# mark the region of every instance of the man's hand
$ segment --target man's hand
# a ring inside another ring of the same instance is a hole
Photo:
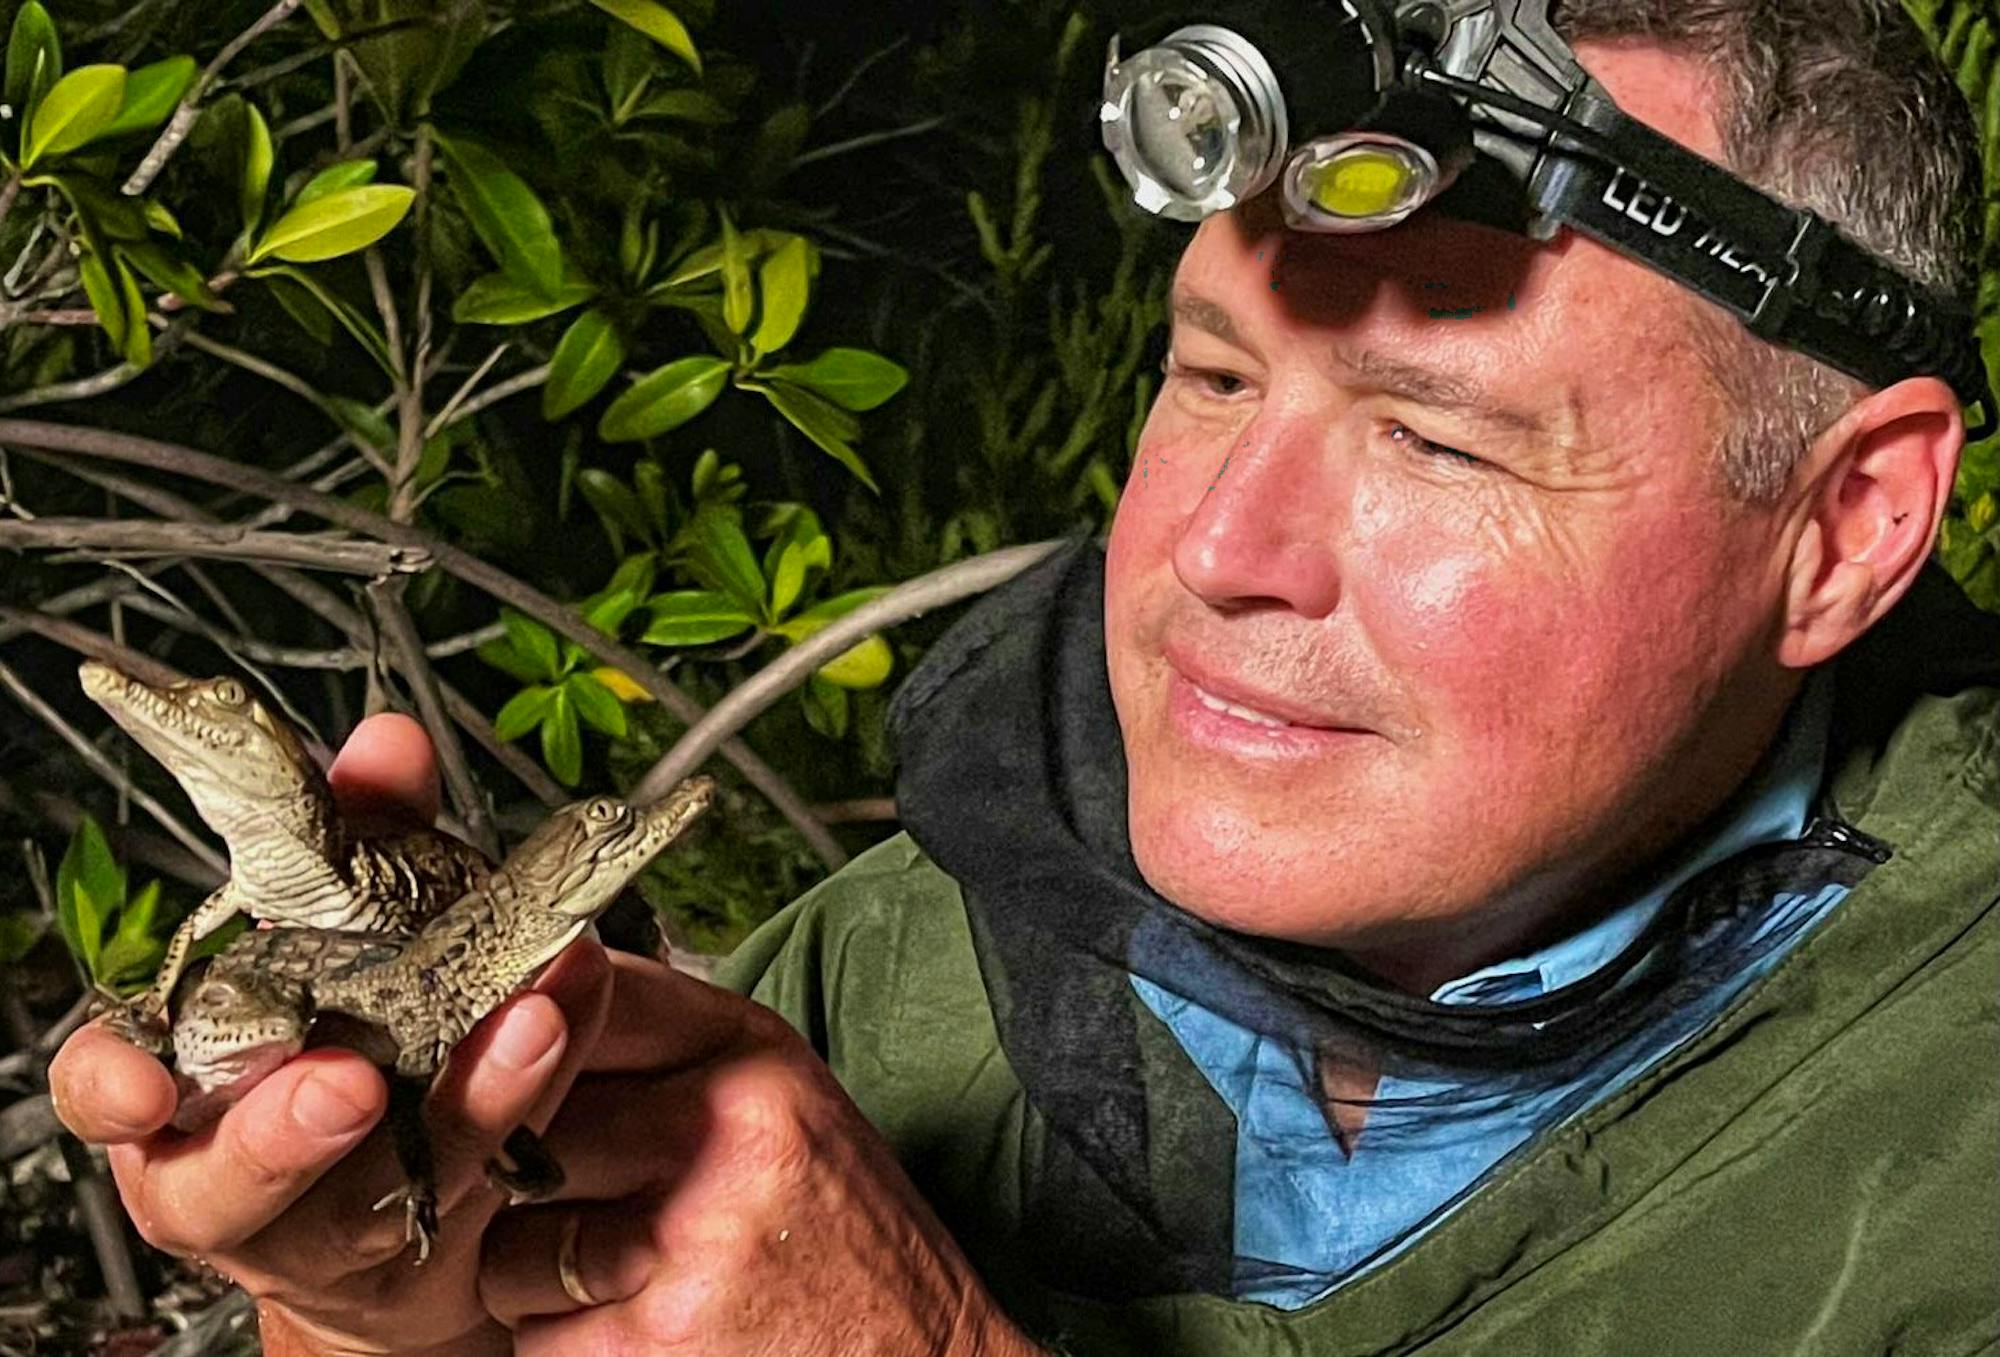
[[[474,1286],[481,1232],[503,1199],[483,1182],[483,1165],[515,1125],[544,1126],[568,1088],[611,997],[603,951],[580,943],[544,973],[534,989],[489,1016],[457,1049],[427,1107],[435,1149],[441,1223],[437,1248],[421,1268],[404,1246],[402,1213],[370,1209],[401,1180],[385,1127],[371,1136],[387,1104],[384,1077],[362,1057],[332,1047],[307,1051],[269,1076],[211,1127],[187,1136],[165,1128],[177,1101],[173,1080],[163,1066],[92,1023],[73,1035],[52,1062],[50,1077],[58,1114],[83,1139],[106,1145],[123,1200],[144,1239],[168,1252],[201,1258],[259,1298],[267,1353],[507,1352],[507,1335],[485,1315]],[[376,717],[359,727],[328,775],[349,822],[380,829],[428,823],[439,806],[435,765],[422,729],[404,717]]]
[[[770,1010],[644,959],[614,955],[612,1018],[585,1059],[585,1070],[544,1138],[567,1175],[558,1202],[505,1211],[489,1229],[480,1290],[493,1314],[516,1331],[518,1354],[637,1351],[724,1357],[785,1352],[790,1357],[1025,1357],[1036,1350],[1000,1314],[962,1254],[873,1129],[813,1052]],[[564,1286],[563,1262],[582,1298]]]

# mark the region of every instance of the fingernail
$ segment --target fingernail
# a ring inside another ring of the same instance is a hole
[[[518,1004],[504,1015],[490,1049],[491,1057],[503,1068],[523,1071],[544,1059],[564,1034],[563,1026],[544,1005],[530,1002]]]
[[[301,1082],[291,1101],[291,1115],[299,1125],[313,1134],[330,1139],[352,1134],[370,1120],[374,1108],[355,1101],[326,1079],[310,1078]]]

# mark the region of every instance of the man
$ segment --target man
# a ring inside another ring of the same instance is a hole
[[[764,1008],[644,962],[579,948],[469,1040],[432,1104],[443,1145],[441,1250],[417,1270],[369,1205],[393,1182],[379,1075],[331,1049],[292,1061],[202,1137],[162,1134],[173,1096],[164,1072],[92,1029],[73,1037],[52,1072],[64,1118],[111,1151],[126,1203],[149,1240],[206,1259],[259,1294],[272,1352],[1032,1353],[1690,1352],[1982,1352],[1995,1343],[1995,898],[2000,895],[2000,636],[1924,565],[1955,473],[1964,425],[1950,389],[1927,377],[1868,392],[1731,336],[1690,294],[1580,238],[1532,243],[1426,213],[1374,237],[1300,236],[1256,202],[1202,224],[1176,277],[1173,354],[1102,564],[1071,550],[975,611],[899,696],[906,837],[866,854],[752,939],[721,976]],[[1880,111],[1922,58],[1891,6],[1717,4],[1571,14],[1577,55],[1629,114],[1715,160],[1789,159],[1809,181],[1899,125]],[[425,753],[406,727],[375,722],[334,769],[341,794],[429,813]],[[560,1202],[501,1212],[476,1167],[519,1119],[541,1127],[570,1174]],[[1969,136],[1925,73],[1898,134],[1948,165]],[[1800,112],[1760,128],[1755,98],[1801,105],[1814,79],[1867,109],[1832,150]],[[1875,194],[1853,229],[1898,235],[1956,209]],[[1716,369],[1763,374],[1753,407]],[[1766,63],[1725,92],[1745,50]],[[1809,423],[1792,457],[1774,430]]]

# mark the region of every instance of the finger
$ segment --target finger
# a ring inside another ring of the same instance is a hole
[[[666,1076],[587,1076],[576,1083],[541,1137],[544,1149],[563,1167],[564,1181],[551,1197],[551,1201],[583,1201],[631,1196],[681,1179],[702,1149],[717,1140],[711,1085],[726,1072],[706,1066]]]
[[[386,1106],[385,1081],[371,1064],[349,1052],[327,1049],[306,1052],[270,1075],[212,1126],[190,1137],[168,1133],[114,1150],[113,1165],[135,1220],[152,1243],[174,1252],[213,1253],[235,1246],[279,1216],[367,1134]]]
[[[472,1251],[489,1215],[503,1200],[486,1185],[484,1166],[517,1124],[544,1125],[579,1064],[578,1031],[601,1020],[592,1003],[609,999],[601,948],[566,951],[538,983],[547,990],[518,998],[490,1015],[461,1042],[426,1103],[425,1119],[440,1217],[440,1238],[431,1265],[448,1270],[460,1254]],[[387,1193],[406,1184],[401,1166],[390,1150],[390,1137],[378,1132],[378,1143],[353,1156],[352,1169],[322,1177],[294,1210],[249,1242],[260,1258],[304,1258],[325,1250],[327,1238],[341,1239],[345,1256],[331,1276],[392,1258],[405,1249],[405,1225],[399,1213],[374,1209]],[[544,1103],[548,1106],[540,1122],[533,1120]]]
[[[789,1032],[782,1020],[763,1006],[647,958],[621,953],[613,955],[614,988],[611,1021],[587,1058],[586,1068],[597,1073],[659,1071],[696,1065],[747,1041]]]
[[[564,1288],[561,1267],[567,1235],[575,1284],[599,1306],[635,1296],[651,1278],[658,1259],[650,1230],[656,1203],[626,1200],[511,1209],[497,1216],[485,1235],[479,1280],[481,1301],[498,1322],[515,1329],[527,1317],[568,1314],[588,1307]]]
[[[328,779],[343,817],[356,827],[372,831],[430,827],[441,806],[441,791],[433,746],[422,724],[400,713],[382,713],[365,719],[353,732],[328,771]]]
[[[530,991],[514,998],[480,1023],[459,1045],[431,1097],[429,1119],[445,1203],[482,1185],[485,1163],[514,1128],[526,1124],[539,1132],[553,1115],[581,1066],[583,1048],[601,1022],[610,999],[609,966],[602,947],[588,941],[565,951]]]
[[[173,1078],[159,1061],[109,1032],[99,1023],[90,1023],[70,1035],[55,1056],[48,1070],[53,1107],[61,1121],[83,1140],[101,1144],[120,1144],[140,1139],[164,1127],[178,1103]]]

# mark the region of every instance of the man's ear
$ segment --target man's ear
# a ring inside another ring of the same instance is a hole
[[[1819,437],[1807,459],[1804,497],[1797,508],[1804,520],[1789,562],[1787,609],[1777,655],[1780,664],[1803,669],[1830,659],[1874,624],[1906,591],[1928,559],[1957,471],[1965,431],[1959,404],[1951,389],[1937,378],[1911,378],[1862,399]]]

